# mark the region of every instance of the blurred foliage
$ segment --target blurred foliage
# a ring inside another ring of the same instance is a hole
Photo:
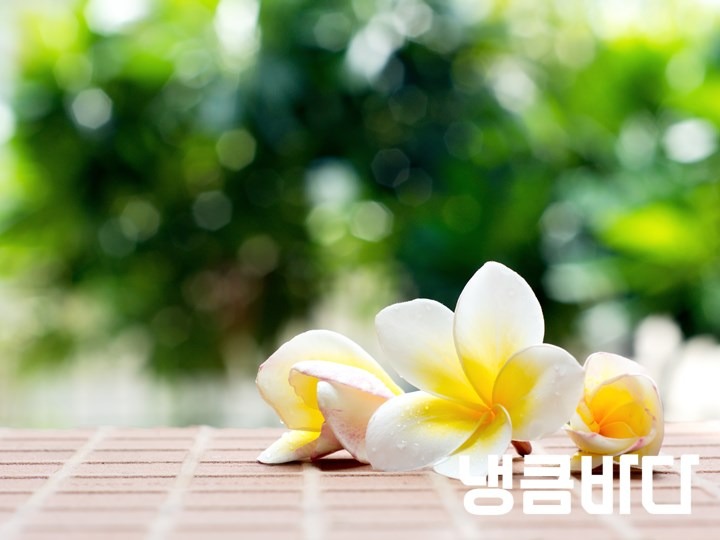
[[[21,352],[27,364],[57,362],[88,341],[98,343],[124,328],[141,328],[148,338],[150,367],[168,375],[226,368],[228,343],[240,336],[256,338],[267,351],[285,324],[308,313],[342,276],[366,269],[405,296],[431,296],[452,307],[464,283],[485,260],[499,260],[519,271],[537,291],[545,310],[548,341],[585,348],[628,337],[632,322],[651,312],[673,312],[688,332],[720,332],[720,185],[718,181],[717,127],[720,120],[720,39],[717,6],[701,2],[659,1],[648,14],[640,1],[579,2],[378,0],[374,1],[256,0],[93,0],[20,11],[16,78],[11,98],[15,133],[0,155],[6,177],[0,184],[0,273],[38,302]]]

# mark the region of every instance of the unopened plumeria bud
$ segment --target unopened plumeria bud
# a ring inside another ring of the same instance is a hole
[[[584,393],[566,431],[580,451],[575,457],[575,468],[579,468],[580,456],[589,455],[593,457],[593,466],[601,465],[603,455],[618,457],[625,454],[636,454],[640,456],[657,455],[662,444],[664,433],[663,409],[656,384],[641,365],[621,356],[603,352],[590,355],[585,365]]]

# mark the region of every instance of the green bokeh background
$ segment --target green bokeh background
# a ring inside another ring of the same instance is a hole
[[[384,303],[424,295],[452,306],[470,275],[486,260],[501,261],[524,275],[541,300],[546,318],[546,340],[566,347],[580,358],[598,346],[630,354],[633,327],[648,314],[670,314],[687,335],[720,334],[720,186],[718,179],[717,127],[720,120],[720,36],[717,6],[709,2],[480,1],[140,0],[119,3],[97,0],[6,6],[6,29],[12,37],[0,106],[7,136],[0,148],[0,276],[8,322],[0,337],[6,374],[55,369],[89,349],[100,351],[117,335],[130,330],[143,342],[143,364],[150,376],[175,379],[239,369],[250,375],[290,328],[306,329],[319,320],[313,315],[333,298],[343,312],[369,321]]]

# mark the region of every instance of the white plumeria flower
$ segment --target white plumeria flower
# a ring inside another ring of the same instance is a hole
[[[315,459],[345,448],[359,461],[366,462],[365,435],[369,418],[381,404],[402,391],[376,361],[356,343],[340,334],[325,330],[312,330],[299,335],[284,344],[259,367],[256,383],[261,395],[274,408],[281,420],[291,429],[259,455],[258,462],[273,464],[306,459]]]
[[[437,473],[458,478],[460,456],[469,455],[471,474],[486,474],[487,455],[504,453],[511,440],[528,441],[556,432],[570,418],[582,394],[583,370],[574,358],[561,348],[543,343],[544,323],[541,308],[531,288],[517,273],[498,263],[488,262],[471,279],[461,293],[454,313],[438,302],[422,299],[392,305],[379,313],[376,320],[380,343],[398,374],[421,390],[391,398],[376,411],[368,425],[367,448],[370,463],[376,468],[389,471],[410,470],[432,465]]]
[[[577,469],[583,455],[593,456],[593,467],[600,465],[604,455],[618,457],[623,454],[658,455],[664,435],[663,409],[657,386],[640,364],[618,355],[603,352],[590,355],[585,364],[584,393],[566,431],[580,451],[575,457],[574,464]]]

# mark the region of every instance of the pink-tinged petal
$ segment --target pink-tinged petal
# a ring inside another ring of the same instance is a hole
[[[388,361],[401,377],[421,390],[439,396],[471,404],[482,402],[465,375],[457,355],[453,338],[453,322],[454,316],[451,310],[437,302],[425,299],[417,299],[392,305],[382,310],[376,317],[376,325],[379,341]]]
[[[260,366],[256,381],[260,394],[273,408],[284,423],[291,429],[313,431],[319,431],[323,422],[323,418],[319,410],[305,401],[288,382],[291,368],[298,362],[306,360],[317,360],[337,363],[363,369],[374,375],[395,393],[401,390],[375,360],[356,343],[340,334],[325,330],[312,330],[299,335],[284,344],[265,362]]]
[[[643,445],[634,452],[640,456],[654,456],[659,454],[664,438],[664,426],[662,422],[656,422],[651,433],[644,437]]]
[[[554,433],[573,416],[583,391],[584,371],[574,358],[565,350],[552,345],[544,344],[529,347],[512,356],[502,369],[497,378],[493,394],[493,403],[503,405],[511,418],[513,440],[532,440]]]
[[[495,262],[488,262],[479,269],[466,285],[459,298],[455,312],[454,335],[457,350],[465,373],[485,403],[491,403],[493,388],[496,377],[507,360],[516,353],[530,346],[542,343],[544,332],[544,321],[540,305],[531,288],[521,276],[503,265]]]
[[[308,459],[314,460],[337,451],[343,448],[328,426],[324,426],[320,432],[292,430],[285,433],[258,456],[257,461],[266,464],[278,464]]]
[[[321,411],[326,423],[346,450],[360,461],[367,462],[365,451],[365,434],[369,419],[378,407],[395,394],[376,377],[363,369],[324,361],[303,361],[294,365],[290,373],[289,381],[306,403],[311,403]]]
[[[316,387],[319,380],[354,388],[362,392],[387,399],[402,391],[391,391],[378,377],[363,369],[326,361],[306,360],[293,365],[288,378],[290,384],[305,403],[317,408]]]
[[[625,453],[635,446],[639,439],[635,437],[619,439],[606,437],[594,432],[576,431],[570,428],[565,428],[566,432],[571,439],[581,451],[592,454],[607,455],[613,456]]]
[[[470,438],[455,452],[448,458],[438,463],[432,468],[438,473],[451,478],[459,479],[461,470],[460,463],[462,456],[466,456],[469,462],[468,472],[474,477],[486,475],[488,470],[488,455],[494,455],[501,456],[506,450],[511,440],[513,430],[510,417],[502,406],[496,406],[485,418],[483,423]]]
[[[636,452],[640,456],[653,456],[659,454],[664,438],[664,417],[663,408],[657,387],[654,385],[654,391],[651,396],[646,396],[645,404],[649,413],[653,415],[653,428],[651,433],[646,438],[646,442],[644,446]]]
[[[419,391],[396,396],[381,405],[370,420],[366,437],[367,455],[374,468],[387,471],[401,471],[412,470],[431,465],[448,456],[465,443],[481,424],[483,415],[487,410],[468,408],[458,403],[443,399]]]
[[[599,386],[609,380],[622,375],[635,374],[647,374],[645,368],[636,362],[615,354],[602,352],[591,354],[587,359],[584,366],[586,374],[585,377],[585,394],[589,395],[595,392]]]
[[[646,455],[657,455],[656,453],[652,453],[652,449],[653,443],[657,435],[657,432],[655,428],[652,428],[646,435],[640,436],[632,447],[625,452],[630,453],[637,454],[641,456]],[[649,451],[645,449],[649,446],[651,447]],[[659,452],[659,446],[658,449]]]
[[[328,425],[344,448],[356,459],[364,463],[368,462],[365,442],[368,423],[374,412],[393,394],[388,391],[385,396],[365,392],[354,387],[336,383],[320,381],[317,385],[317,397],[320,409]]]

